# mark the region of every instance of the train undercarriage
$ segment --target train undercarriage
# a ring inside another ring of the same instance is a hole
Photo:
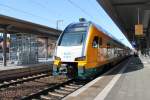
[[[104,71],[105,70],[110,68],[111,66],[111,64],[108,64],[101,66],[98,67],[87,69],[86,70],[84,66],[80,67],[79,68],[78,63],[62,63],[61,65],[57,66],[53,66],[53,75],[65,75],[69,78],[72,78],[80,80],[80,79],[83,80],[91,79],[93,78]]]
[[[63,63],[58,66],[53,66],[53,75],[65,75],[69,78],[76,78],[78,75],[78,68],[77,63],[69,63],[71,62],[67,63],[65,63],[67,62]]]

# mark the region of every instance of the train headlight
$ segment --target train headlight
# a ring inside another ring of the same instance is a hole
[[[54,65],[53,65],[53,75],[58,75],[58,69],[59,71],[58,66]]]
[[[56,56],[55,55],[55,60],[61,60],[61,58]]]
[[[84,56],[83,57],[79,57],[75,58],[75,61],[83,61],[87,58]]]

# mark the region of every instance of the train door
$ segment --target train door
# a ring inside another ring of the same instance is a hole
[[[99,40],[98,36],[95,36],[92,43],[93,50],[92,55],[93,53],[93,62],[96,63],[97,63],[98,59],[98,52],[99,44]]]
[[[97,57],[99,63],[101,60],[101,50],[102,42],[102,38],[100,36],[98,39],[98,46],[99,44],[98,49],[98,55],[97,53],[98,59]]]

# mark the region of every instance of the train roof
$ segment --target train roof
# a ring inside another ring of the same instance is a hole
[[[101,31],[106,35],[113,39],[113,41],[114,41],[119,45],[122,47],[129,48],[121,42],[111,34],[99,25],[96,24],[92,22],[88,22],[90,23],[96,27],[97,29]]]
[[[107,31],[99,25],[96,24],[90,21],[86,21],[84,22],[78,22],[69,24],[68,27],[72,26],[73,25],[74,26],[79,25],[80,27],[79,23],[84,26],[88,26],[93,25],[100,31],[101,31],[106,35],[112,39],[114,39],[112,40],[120,46],[121,47],[128,48],[130,47],[128,47],[121,42]]]

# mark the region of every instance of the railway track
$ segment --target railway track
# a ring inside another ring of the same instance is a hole
[[[60,84],[57,84],[51,87],[45,88],[44,90],[40,90],[36,93],[34,93],[24,97],[22,97],[22,100],[59,100],[63,98],[69,94],[80,88],[88,82],[83,81],[85,82],[78,81],[74,81],[76,80],[72,79],[70,80],[69,80]]]
[[[0,99],[3,100],[22,100],[20,99],[25,96],[29,97],[27,96],[34,93],[36,94],[37,93],[38,95],[39,91],[41,91],[47,89],[47,88],[55,86],[68,80],[65,76],[53,76],[49,74],[45,73],[41,74],[33,75],[32,76],[21,78],[15,80],[11,80],[6,82],[6,81],[0,84]]]
[[[38,100],[58,100],[62,99],[71,93],[80,88],[90,81],[92,80],[84,81],[77,81],[73,79],[67,80],[69,79],[65,76],[50,76],[52,75],[45,73],[41,73],[43,74],[38,74],[30,76],[17,79],[13,80],[7,81],[0,83],[0,99],[3,100]]]
[[[12,80],[8,81],[4,81],[0,83],[0,90],[2,90],[11,86],[18,85],[16,84],[21,84],[25,82],[34,81],[32,80],[43,78],[51,75],[47,73],[39,73],[41,74],[37,74],[25,77],[19,78]]]

